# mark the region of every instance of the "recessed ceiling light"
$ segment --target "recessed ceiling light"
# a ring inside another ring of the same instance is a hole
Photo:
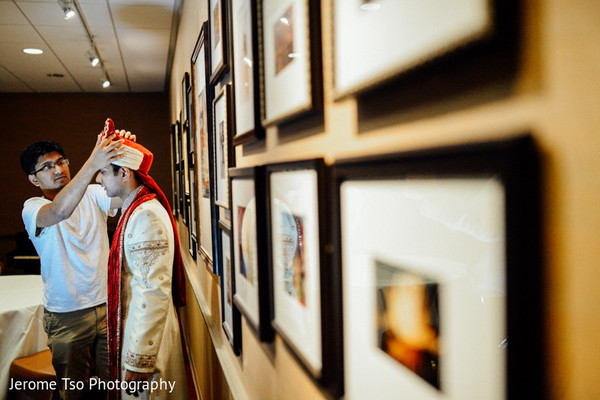
[[[23,52],[27,54],[36,55],[43,54],[43,50],[39,49],[31,48],[26,48],[22,50],[24,51]]]

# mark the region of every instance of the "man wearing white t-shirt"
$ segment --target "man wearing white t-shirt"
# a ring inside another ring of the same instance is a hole
[[[108,357],[106,339],[106,280],[109,245],[106,223],[108,215],[114,215],[121,204],[120,199],[110,199],[99,185],[89,185],[99,169],[122,157],[122,140],[112,141],[113,136],[104,139],[99,135],[93,151],[79,172],[71,180],[68,161],[61,146],[53,142],[37,142],[26,148],[21,155],[21,165],[31,183],[42,190],[43,196],[28,199],[24,204],[22,215],[26,230],[40,257],[42,278],[44,285],[44,325],[48,338],[48,345],[52,353],[52,362],[57,374],[60,397],[64,399],[78,399],[86,392],[79,387],[88,381],[93,367],[101,378],[108,379]],[[129,132],[120,131],[121,135],[130,136]]]

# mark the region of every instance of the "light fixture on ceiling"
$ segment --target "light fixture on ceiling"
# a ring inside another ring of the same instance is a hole
[[[76,13],[74,9],[73,10],[72,2],[69,0],[57,0],[64,14],[64,18],[67,20],[73,17]]]
[[[22,50],[24,53],[32,55],[38,55],[43,54],[43,50],[35,48],[26,48]]]
[[[92,66],[95,67],[99,64],[100,60],[98,56],[93,52],[89,50],[88,50],[86,54],[86,56]]]
[[[109,75],[105,73],[105,76],[102,82],[102,86],[103,88],[107,88],[111,86],[111,84],[110,80],[108,76]]]

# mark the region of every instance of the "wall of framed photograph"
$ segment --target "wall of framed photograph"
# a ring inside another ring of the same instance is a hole
[[[334,204],[339,206],[332,223],[340,232],[334,254],[342,275],[345,385],[345,396],[356,399],[395,399],[399,390],[410,399],[469,398],[504,399],[527,390],[533,383],[523,378],[523,366],[535,364],[527,348],[534,345],[538,332],[523,330],[522,326],[533,320],[539,311],[527,301],[532,280],[539,276],[538,229],[535,216],[537,207],[537,156],[530,136],[514,139],[423,151],[361,160],[340,161],[333,166]]]
[[[199,252],[202,258],[212,272],[218,274],[219,270],[213,264],[214,245],[214,238],[216,230],[216,223],[214,197],[214,190],[212,186],[214,179],[213,157],[212,106],[212,91],[208,85],[210,65],[210,59],[208,51],[208,24],[204,23],[201,29],[191,58],[192,104],[193,114],[192,118],[193,132],[195,137],[196,155],[197,190],[199,243]]]
[[[219,221],[218,232],[219,254],[218,260],[223,264],[218,268],[222,271],[220,284],[221,288],[221,310],[222,328],[233,350],[234,354],[239,355],[241,352],[241,315],[239,310],[235,305],[233,300],[235,285],[234,267],[233,258],[234,260],[232,243],[231,226]]]
[[[259,64],[260,58],[258,41],[262,34],[259,30],[258,17],[261,13],[261,7],[262,3],[249,0],[231,0],[232,38],[232,55],[233,75],[232,73],[235,117],[235,131],[233,135],[233,144],[237,145],[263,138],[265,133],[261,123],[260,100],[260,71]]]
[[[582,87],[594,79],[587,68],[571,69],[573,60],[588,60],[589,48],[577,39],[578,25],[592,27],[580,12],[596,16],[600,9],[589,0],[575,6],[563,0],[561,11],[576,11],[571,18],[559,18],[539,1],[459,0],[449,12],[446,4],[433,8],[433,2],[395,2],[391,0],[269,1],[226,0],[229,37],[223,51],[229,50],[228,68],[205,85],[214,99],[227,84],[232,90],[230,138],[235,156],[233,169],[258,168],[321,157],[334,177],[327,184],[327,222],[345,208],[345,219],[330,223],[324,254],[333,258],[323,264],[332,281],[320,281],[322,307],[340,318],[321,321],[321,334],[342,329],[336,346],[327,346],[321,337],[321,349],[337,349],[338,382],[344,393],[332,394],[309,355],[317,354],[314,336],[306,335],[295,345],[282,318],[302,318],[302,313],[279,314],[281,297],[280,272],[272,270],[272,320],[260,321],[260,291],[243,274],[236,284],[246,281],[245,293],[235,292],[232,303],[240,309],[243,355],[235,355],[223,326],[221,283],[208,269],[195,268],[199,283],[193,289],[204,319],[188,330],[192,338],[210,338],[210,343],[190,340],[200,382],[202,398],[279,399],[461,398],[543,398],[542,389],[564,388],[577,398],[571,382],[583,388],[593,373],[582,364],[592,365],[598,354],[583,337],[589,336],[572,303],[594,305],[585,301],[599,296],[571,297],[573,289],[589,290],[570,269],[586,270],[585,279],[596,276],[581,250],[594,242],[585,236],[594,229],[586,203],[571,188],[598,193],[589,183],[589,159],[581,146],[574,159],[575,143],[564,128],[577,126],[577,133],[592,137],[595,132],[580,122],[594,120],[568,99],[582,99],[576,104],[595,104],[597,99]],[[470,157],[505,139],[513,138],[529,131],[550,161],[546,177],[527,177],[533,187],[542,180],[545,197],[537,215],[513,219],[515,192],[531,193],[526,185],[513,185],[515,174],[508,164],[523,168],[528,152],[519,160],[496,163],[504,157]],[[188,66],[180,61],[196,38],[202,21],[214,19],[216,1],[184,3],[170,91],[172,121],[178,120],[181,77]],[[215,263],[219,269],[225,228],[230,220],[234,275],[242,272],[234,259],[243,253],[238,208],[249,203],[231,199],[244,183],[241,177],[230,177],[229,207],[218,205],[210,223],[222,223],[213,233]],[[302,50],[314,42],[321,46],[323,114],[292,106],[297,92],[308,98],[316,86],[296,77],[309,70],[310,57],[300,61],[295,48],[303,39]],[[244,56],[251,54],[260,74],[259,103],[265,139],[237,138],[252,129],[241,124],[244,117],[250,122],[251,106],[238,103],[252,70]],[[406,329],[407,324],[421,327],[416,336],[435,350],[413,351],[412,363],[398,355],[395,328]],[[542,247],[551,279],[540,278],[539,260],[514,248],[520,240],[536,254],[536,237],[551,241]],[[272,249],[283,244],[268,237],[255,240],[268,248],[266,266],[277,269]],[[536,224],[530,218],[550,218],[542,233],[522,234]],[[549,297],[545,290],[561,292],[545,312],[539,307]],[[400,322],[394,312],[427,303],[421,313],[398,312],[405,317]],[[337,310],[322,299],[324,295],[334,293],[342,303]],[[259,340],[260,329],[272,327],[273,340]],[[558,374],[562,361],[581,374]],[[310,4],[316,4],[321,19],[312,24]],[[269,102],[276,103],[278,114],[265,118]],[[281,76],[281,93],[267,86]],[[218,360],[198,356],[213,348]],[[192,258],[186,253],[187,271],[194,273]],[[209,123],[214,121],[213,101],[208,105]],[[309,40],[313,27],[320,31],[319,39]],[[565,286],[554,278],[564,276],[573,284]],[[273,230],[272,219],[266,218],[263,226]],[[198,320],[192,303],[187,315]],[[548,31],[558,35],[562,40],[549,40]],[[213,388],[227,388],[231,393],[215,393]],[[493,63],[506,54],[511,62]],[[256,22],[257,38],[249,38]],[[357,229],[345,228],[351,218]],[[406,295],[406,285],[418,295]],[[575,325],[565,329],[565,317]],[[492,238],[488,231],[501,225]],[[205,52],[212,59],[212,45]],[[430,315],[437,309],[437,323]]]
[[[329,266],[326,248],[329,238],[327,220],[326,166],[322,158],[302,161],[266,165],[267,213],[269,233],[269,249],[273,279],[273,326],[313,378],[334,395],[342,393],[341,376],[342,365],[341,352],[341,329],[330,328],[341,323],[341,300],[335,289],[338,279],[333,268]]]
[[[503,45],[507,41],[505,24],[516,26],[516,1],[463,0],[442,4],[435,1],[420,1],[418,5],[402,2],[371,0],[333,0],[334,88],[336,98],[344,97],[383,83],[417,67],[458,53],[475,52]],[[404,38],[395,46],[387,46],[390,38]]]
[[[321,22],[320,2],[316,0],[262,0],[263,91],[262,96],[264,104],[262,108],[263,125],[268,126],[301,117],[309,112],[314,112],[322,110],[323,100],[321,50]]]
[[[232,97],[231,90],[232,92],[231,84],[225,84],[217,95],[213,101],[213,142],[215,181],[214,185],[215,197],[215,204],[224,208],[229,208],[230,200],[228,172],[228,168],[235,166],[235,154],[232,149],[231,133],[233,124],[232,119],[232,108],[231,101]]]
[[[266,216],[264,185],[264,167],[250,167],[248,168],[232,168],[229,172],[231,182],[232,198],[231,212],[232,216],[233,262],[235,269],[234,277],[235,289],[234,301],[262,342],[267,342],[273,340],[273,331],[271,326],[272,312],[271,273],[268,261],[268,254],[266,250],[266,227],[264,223]]]

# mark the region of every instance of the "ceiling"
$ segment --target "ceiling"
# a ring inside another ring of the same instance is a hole
[[[181,5],[181,0],[72,0],[73,8],[81,12],[67,21],[57,0],[0,0],[0,92],[25,93],[47,93],[66,92],[79,93],[103,92],[113,93],[164,92],[168,83]],[[85,54],[93,47],[91,43],[95,44],[111,83],[109,87],[103,88],[104,73],[101,65],[93,67]],[[37,48],[43,50],[42,55],[28,55],[23,52],[23,48]],[[86,24],[92,39],[90,43],[85,28]]]

